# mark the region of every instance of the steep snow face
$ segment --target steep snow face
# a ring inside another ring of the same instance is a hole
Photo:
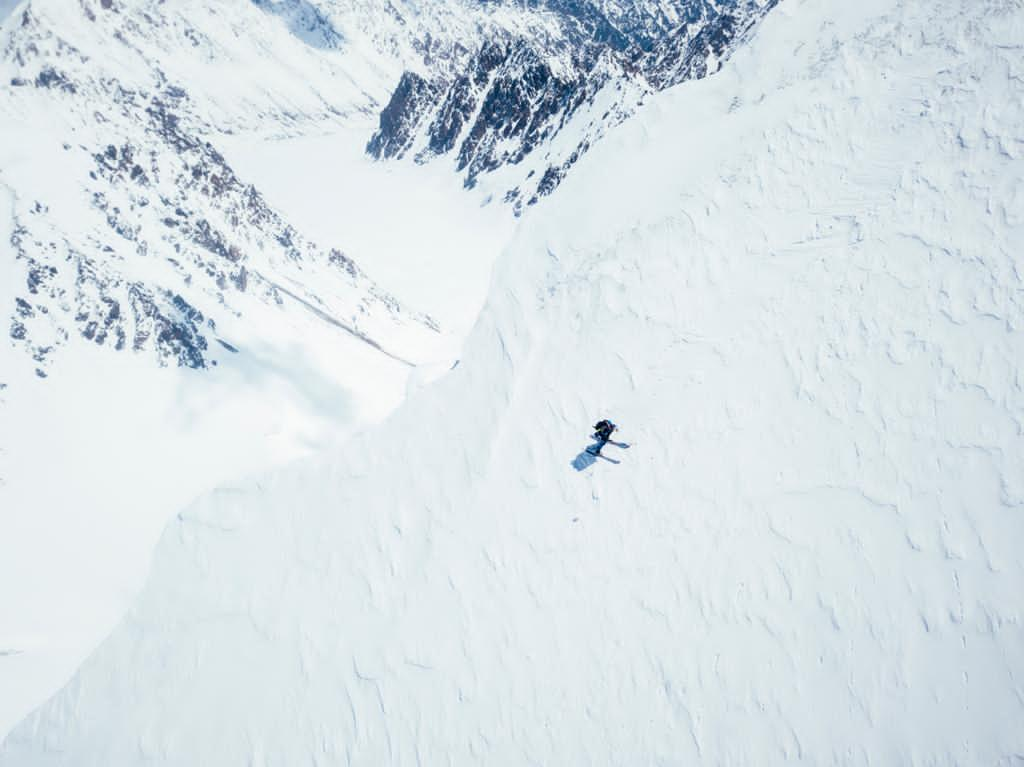
[[[5,740],[0,765],[153,763],[623,763],[1004,764],[1024,753],[1022,589],[1024,530],[1022,276],[1016,261],[1022,234],[1019,81],[1024,15],[1015,4],[883,0],[830,4],[786,0],[719,76],[665,91],[583,159],[551,201],[527,214],[498,268],[487,305],[458,366],[376,429],[320,461],[220,490],[179,515],[166,532],[138,606],[67,687]],[[587,425],[603,415],[618,421],[627,448],[605,448],[619,465],[583,453]]]

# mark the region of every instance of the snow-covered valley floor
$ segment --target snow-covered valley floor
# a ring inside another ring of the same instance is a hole
[[[1016,3],[785,0],[720,74],[661,93],[580,161],[555,195],[527,214],[495,268],[489,295],[456,368],[414,395],[383,423],[314,460],[217,490],[179,514],[163,533],[145,589],[121,625],[58,694],[13,731],[0,749],[1,765],[248,764],[1014,764],[1024,761],[1024,359],[1021,248],[1024,243],[1023,12]],[[629,448],[604,450],[621,464],[583,460],[588,426],[600,417],[615,419]]]
[[[316,135],[285,139],[252,137],[221,141],[230,163],[267,193],[269,201],[318,242],[345,242],[352,257],[405,303],[436,318],[454,343],[439,345],[436,355],[455,354],[476,318],[486,295],[492,264],[511,234],[515,222],[507,206],[492,201],[483,206],[481,195],[464,192],[461,180],[447,164],[379,163],[365,154],[365,135],[371,130],[369,126],[340,135]]]

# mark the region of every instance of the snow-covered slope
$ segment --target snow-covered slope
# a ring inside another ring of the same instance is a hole
[[[0,764],[551,764],[1012,764],[1024,754],[1022,589],[1024,529],[1022,278],[1017,260],[1024,227],[1020,81],[1024,16],[1016,4],[866,0],[855,4],[786,0],[718,76],[665,91],[581,160],[555,196],[526,215],[494,276],[488,302],[458,366],[375,429],[323,459],[218,491],[180,514],[166,531],[139,604],[64,690],[4,741]],[[586,426],[602,415],[616,419],[630,448],[604,451],[622,464],[586,459]]]
[[[169,515],[217,484],[339,442],[389,413],[408,392],[452,365],[484,299],[491,263],[513,227],[508,206],[480,204],[513,190],[507,201],[522,203],[552,189],[591,142],[629,114],[645,86],[622,65],[692,28],[710,30],[734,12],[752,24],[771,3],[674,0],[521,3],[468,0],[266,0],[226,3],[210,0],[31,0],[0,3],[0,300],[5,342],[0,345],[0,506],[7,511],[0,556],[0,733],[58,686],[115,623],[141,584],[153,543]],[[373,163],[363,152],[403,72],[416,70],[432,81],[452,84],[497,50],[482,120],[466,120],[478,97],[427,104],[458,120],[472,175],[496,171],[491,187],[466,195],[449,164]],[[668,51],[667,61],[689,59],[682,44]],[[703,43],[691,52],[705,62]]]
[[[459,181],[372,163],[361,155],[381,103],[404,66],[419,56],[414,36],[375,3],[332,3],[332,18],[307,14],[302,3],[32,1],[5,10],[0,35],[0,304],[4,340],[0,349],[0,733],[65,682],[75,667],[116,624],[143,581],[150,553],[167,519],[196,496],[231,478],[262,470],[339,441],[390,412],[413,386],[451,365],[485,294],[490,265],[511,226],[463,193]],[[393,240],[394,211],[418,204],[417,183],[429,184],[431,199],[405,220],[436,241]],[[427,274],[426,261],[441,275],[457,270],[461,278],[385,284],[378,275]],[[276,181],[281,154],[302,166],[300,189]],[[417,31],[427,35],[446,16],[443,4],[434,3],[419,19]],[[455,227],[486,233],[438,244],[436,234]],[[306,229],[310,197],[332,226]]]

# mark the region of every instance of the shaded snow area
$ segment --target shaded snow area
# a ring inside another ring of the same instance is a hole
[[[137,605],[62,691],[14,730],[0,749],[0,765],[613,764],[1014,765],[1024,760],[1024,396],[1022,307],[1024,14],[1015,3],[785,0],[717,76],[661,92],[582,158],[555,194],[524,215],[492,278],[487,301],[455,369],[415,394],[383,423],[317,459],[212,493],[179,514],[166,529]],[[580,460],[590,425],[603,416],[617,421],[625,447],[605,447],[606,460]]]

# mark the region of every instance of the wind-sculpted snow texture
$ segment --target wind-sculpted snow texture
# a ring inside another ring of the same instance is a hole
[[[139,605],[68,687],[13,733],[0,751],[2,765],[218,764],[916,764],[1011,765],[1024,756],[1023,470],[1022,285],[1017,259],[1024,226],[1020,82],[1024,15],[1014,3],[785,1],[720,75],[664,92],[581,161],[554,197],[528,213],[494,277],[490,298],[459,365],[377,429],[322,460],[215,493],[179,515],[166,532]],[[630,450],[578,473],[569,465],[602,415],[617,421]]]

